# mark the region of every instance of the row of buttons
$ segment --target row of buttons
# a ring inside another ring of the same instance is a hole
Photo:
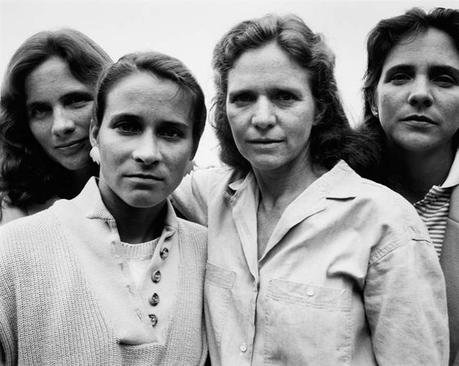
[[[152,272],[151,277],[152,282],[156,284],[160,282],[162,276],[160,270],[155,270],[157,271]],[[154,307],[158,305],[160,301],[160,297],[159,296],[156,292],[150,297],[149,301],[150,305],[154,306]],[[169,254],[169,249],[165,247],[161,249],[160,253],[160,257],[162,260],[166,260]],[[152,326],[154,327],[157,325],[158,321],[158,317],[153,313],[148,315],[150,319]]]

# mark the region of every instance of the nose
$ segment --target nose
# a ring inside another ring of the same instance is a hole
[[[272,127],[276,122],[276,118],[275,114],[274,109],[271,102],[268,98],[262,97],[257,102],[254,107],[255,109],[251,119],[252,124],[257,128],[262,129],[266,129]]]
[[[56,107],[53,111],[53,118],[52,133],[56,136],[63,137],[72,133],[75,129],[75,124],[72,118],[68,114],[63,107]]]
[[[151,134],[144,133],[141,137],[136,143],[134,150],[132,152],[132,156],[135,161],[141,164],[146,165],[152,165],[160,161],[161,157],[161,154],[157,139],[156,137]]]
[[[430,87],[429,82],[427,79],[428,78],[420,77],[414,81],[413,86],[410,92],[408,99],[409,104],[415,107],[427,107],[431,106],[433,102],[433,98]]]

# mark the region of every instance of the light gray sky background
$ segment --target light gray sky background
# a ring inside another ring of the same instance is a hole
[[[418,6],[427,10],[437,6],[459,8],[459,0],[432,1],[428,0],[413,1],[373,0],[362,1],[350,0],[325,0],[321,1],[303,0],[213,0],[28,0],[0,0],[0,73],[3,78],[8,61],[16,49],[27,37],[41,30],[71,27],[84,32],[102,46],[115,60],[126,53],[153,49],[179,58],[193,71],[204,90],[209,108],[214,94],[213,75],[210,64],[213,47],[223,34],[237,22],[269,13],[293,13],[301,17],[316,32],[322,33],[336,56],[336,77],[347,114],[352,125],[358,124],[361,118],[362,100],[360,91],[366,58],[365,42],[368,32],[380,19],[397,15],[414,6]],[[195,160],[202,166],[218,163],[218,148],[211,127],[207,126]]]

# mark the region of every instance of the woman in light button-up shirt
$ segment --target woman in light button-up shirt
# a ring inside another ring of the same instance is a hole
[[[231,29],[216,46],[213,59],[217,90],[215,123],[221,146],[221,158],[229,167],[193,171],[183,182],[175,194],[175,203],[186,216],[208,226],[208,259],[205,284],[205,311],[210,354],[212,365],[391,365],[445,365],[448,351],[448,335],[444,283],[438,261],[423,224],[410,204],[389,189],[359,177],[343,159],[356,163],[347,144],[348,124],[339,99],[333,73],[334,59],[319,34],[314,34],[297,16],[269,16],[240,23]]]

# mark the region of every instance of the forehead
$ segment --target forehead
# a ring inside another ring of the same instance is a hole
[[[233,68],[228,73],[228,89],[251,87],[289,87],[304,88],[309,86],[309,82],[310,72],[295,61],[276,43],[272,42],[259,48],[247,50],[235,61]]]
[[[397,64],[418,65],[445,65],[459,68],[459,53],[455,46],[454,42],[448,34],[435,28],[430,28],[426,31],[418,34],[408,36],[402,39],[399,43],[395,45],[389,53],[384,64],[384,68],[386,69]]]
[[[137,72],[123,78],[113,85],[107,93],[105,114],[110,113],[129,113],[141,115],[145,117],[167,118],[170,120],[179,120],[188,124],[192,123],[190,116],[192,108],[192,98],[189,92],[178,84],[170,80],[158,77],[150,73],[144,72]]]
[[[88,87],[73,76],[66,61],[57,57],[51,57],[32,70],[28,76],[25,79],[24,87],[28,99],[45,98],[54,96],[55,93],[60,94],[60,93],[64,94],[68,92],[79,91],[88,91]]]

